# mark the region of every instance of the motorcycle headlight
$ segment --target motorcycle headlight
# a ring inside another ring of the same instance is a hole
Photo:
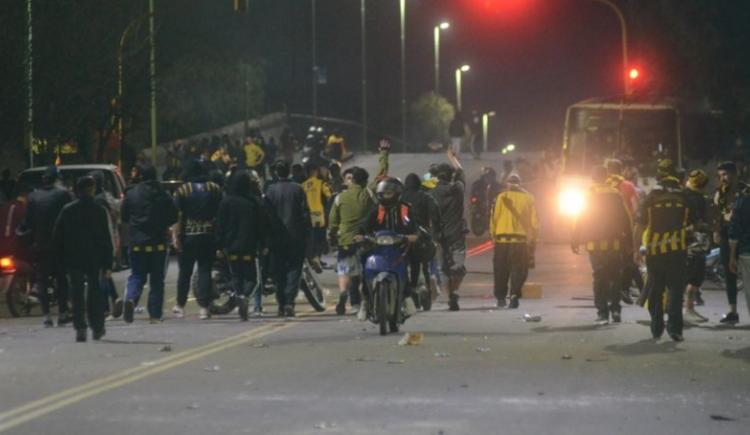
[[[569,187],[561,191],[559,197],[559,210],[563,215],[571,217],[578,217],[582,212],[585,206],[585,193],[581,188]]]
[[[399,239],[397,237],[391,236],[378,236],[376,239],[376,244],[382,246],[391,246],[395,245],[399,243]]]

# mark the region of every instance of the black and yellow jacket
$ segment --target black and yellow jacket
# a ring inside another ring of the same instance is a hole
[[[512,187],[498,195],[491,215],[489,233],[496,243],[535,243],[538,237],[539,227],[538,219],[533,196],[520,187]]]
[[[692,217],[688,205],[688,199],[680,184],[679,180],[673,177],[666,177],[660,183],[660,187],[651,191],[647,196],[639,211],[639,223],[645,230],[642,237],[642,245],[645,246],[647,255],[652,256],[683,252],[687,251],[687,228],[692,222]]]
[[[619,190],[607,184],[594,184],[590,189],[586,203],[586,207],[574,226],[572,244],[576,246],[585,245],[588,252],[603,251],[615,251],[626,250],[630,245],[632,238],[632,224],[626,204]]]

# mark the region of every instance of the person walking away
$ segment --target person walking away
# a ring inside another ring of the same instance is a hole
[[[177,302],[172,311],[173,315],[178,318],[184,317],[193,271],[197,262],[197,285],[194,290],[197,303],[200,309],[199,317],[203,320],[210,318],[209,308],[212,300],[211,272],[215,258],[215,222],[222,196],[220,186],[208,180],[208,175],[202,162],[194,160],[187,163],[183,177],[187,183],[180,186],[175,193],[175,203],[178,213],[178,220],[175,230],[174,245],[178,252]]]
[[[507,306],[511,309],[518,308],[523,286],[527,277],[538,235],[539,227],[537,214],[533,196],[521,187],[521,178],[516,174],[511,174],[507,180],[506,190],[497,196],[490,220],[489,232],[494,242],[493,268],[494,276],[494,291],[498,307],[505,307],[509,289],[508,284],[510,279],[510,300]]]
[[[624,199],[627,210],[633,221],[639,204],[637,191],[633,183],[623,177],[623,165],[621,161],[617,159],[608,159],[605,163],[607,174],[607,184],[616,189],[620,192]],[[630,291],[631,278],[636,272],[637,268],[633,261],[633,252],[622,251],[623,258],[621,263],[623,267],[621,278],[623,281],[621,286],[622,294],[622,302],[632,306],[633,300]]]
[[[63,208],[54,226],[53,237],[55,251],[71,281],[71,296],[73,312],[73,324],[76,331],[76,342],[83,342],[87,341],[87,328],[91,327],[93,340],[99,340],[105,335],[104,302],[105,296],[99,285],[103,276],[110,277],[113,260],[113,247],[110,232],[110,222],[106,209],[95,202],[96,183],[92,176],[85,176],[76,181],[76,188],[79,198]]]
[[[105,209],[107,213],[111,243],[114,251],[113,258],[116,258],[120,248],[119,235],[120,213],[119,207],[117,201],[111,193],[104,189],[104,180],[105,174],[101,171],[94,171],[89,175],[95,180],[96,190],[94,198],[95,203]],[[110,273],[109,277],[103,274],[99,285],[104,294],[103,300],[105,317],[109,320],[118,318],[122,315],[123,301],[119,298],[114,281]],[[108,269],[113,270],[114,264]]]
[[[156,169],[152,165],[144,164],[139,169],[142,181],[126,193],[121,208],[121,218],[129,227],[130,249],[129,253],[131,270],[127,283],[123,313],[123,318],[126,323],[133,323],[135,303],[139,299],[146,281],[149,281],[148,311],[151,323],[161,322],[163,312],[164,292],[164,283],[168,253],[168,230],[177,220],[177,211],[172,198],[160,185],[157,179]]]
[[[719,163],[717,169],[720,185],[715,194],[713,201],[715,210],[713,239],[720,247],[721,261],[725,271],[725,288],[730,311],[719,321],[725,324],[735,324],[739,322],[739,316],[737,312],[737,275],[728,268],[731,259],[728,232],[734,205],[739,193],[749,188],[747,185],[739,181],[736,164],[730,161]]]
[[[632,242],[632,222],[623,198],[619,190],[607,184],[607,173],[604,167],[598,166],[593,169],[592,176],[593,183],[586,202],[587,206],[585,211],[575,223],[571,247],[574,254],[579,254],[580,245],[584,245],[589,254],[593,275],[594,304],[597,310],[596,325],[607,325],[610,320],[614,323],[621,323],[621,308],[620,303],[623,267],[622,263],[623,259],[622,252],[633,252],[629,246]]]
[[[31,190],[25,183],[19,183],[14,185],[14,189],[10,194],[8,201],[0,206],[0,257],[7,257],[11,256],[18,261],[26,262],[30,261],[30,254],[28,244],[17,234],[16,229],[24,219],[26,214],[28,200],[28,196]]]
[[[27,207],[25,219],[17,230],[22,237],[30,232],[32,242],[31,249],[31,254],[34,271],[34,279],[36,291],[39,296],[44,319],[43,323],[45,327],[52,327],[53,323],[50,317],[50,304],[48,292],[50,278],[55,279],[58,307],[58,326],[62,326],[73,321],[68,311],[68,287],[67,280],[60,266],[59,258],[55,255],[52,236],[54,225],[63,207],[74,200],[73,194],[59,184],[59,174],[56,166],[48,166],[42,176],[42,187],[30,194]]]
[[[687,199],[676,173],[673,162],[667,158],[658,163],[657,170],[659,178],[659,186],[648,194],[639,211],[634,239],[634,245],[643,243],[646,253],[646,263],[648,272],[647,301],[651,319],[651,332],[654,339],[659,339],[665,330],[664,319],[663,293],[668,288],[668,321],[666,327],[668,334],[673,341],[683,341],[683,326],[682,309],[687,267],[687,229],[692,224]],[[640,249],[634,252],[634,259],[637,264],[641,262]]]
[[[310,230],[310,217],[305,193],[301,186],[293,181],[290,177],[290,168],[288,163],[281,161],[276,164],[274,169],[278,180],[267,188],[266,198],[284,225],[284,232],[278,235],[284,243],[286,248],[283,254],[286,266],[286,273],[277,276],[277,298],[280,316],[295,317],[295,300],[298,293],[301,274],[305,256],[306,241]]]
[[[461,149],[461,144],[465,135],[465,123],[463,117],[461,113],[457,111],[455,114],[454,118],[449,125],[449,133],[451,141],[450,148],[455,155],[460,155]]]
[[[750,188],[744,188],[738,195],[737,199],[733,208],[732,215],[728,231],[730,251],[729,262],[729,270],[735,274],[741,274],[744,283],[750,282]],[[748,312],[750,315],[750,289],[747,289],[747,283],[744,290],[747,302]]]
[[[302,185],[306,196],[306,200],[311,221],[311,225],[310,238],[307,244],[307,257],[311,267],[318,273],[322,273],[322,267],[320,258],[326,247],[326,217],[325,213],[326,203],[331,199],[333,195],[331,187],[329,183],[321,178],[320,170],[318,166],[308,162],[307,169],[308,178]]]
[[[693,225],[688,234],[687,269],[687,286],[685,294],[685,308],[683,316],[684,320],[690,323],[697,324],[707,322],[707,318],[698,313],[695,309],[695,302],[705,278],[706,257],[710,247],[710,228],[708,216],[708,200],[704,191],[709,179],[705,172],[699,169],[691,171],[688,175],[685,192],[688,207],[692,216]]]
[[[465,265],[466,253],[466,236],[467,230],[464,215],[464,201],[465,181],[463,171],[456,155],[452,150],[447,150],[447,156],[450,164],[440,164],[435,170],[438,181],[436,186],[429,192],[437,202],[440,213],[440,224],[439,233],[442,237],[438,242],[441,258],[441,283],[444,292],[449,295],[449,309],[457,312],[460,308],[458,302],[460,285],[466,273]]]
[[[259,174],[264,174],[263,167],[265,159],[265,153],[262,147],[257,143],[256,139],[251,138],[247,138],[244,146],[245,162],[247,168],[254,170]]]
[[[421,178],[415,173],[411,173],[406,176],[401,201],[410,205],[411,211],[411,216],[418,228],[428,234],[430,239],[427,243],[432,244],[434,240],[441,240],[439,232],[440,224],[440,212],[435,199],[421,188]],[[410,285],[413,290],[418,289],[420,273],[422,274],[424,281],[426,297],[433,299],[437,297],[437,292],[431,292],[430,263],[434,255],[434,248],[431,257],[428,250],[418,249],[412,249],[410,257]],[[421,245],[417,244],[414,248]]]
[[[225,256],[229,263],[234,287],[237,297],[239,315],[242,321],[248,321],[249,297],[260,283],[257,272],[256,261],[261,250],[262,232],[269,227],[265,219],[260,201],[253,194],[251,175],[247,170],[241,170],[230,179],[227,194],[221,201],[216,220],[216,241],[221,255]],[[257,304],[255,308],[259,311]]]

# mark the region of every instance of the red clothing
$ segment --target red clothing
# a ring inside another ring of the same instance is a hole
[[[25,218],[27,204],[26,201],[13,200],[0,207],[0,256],[17,255],[18,239],[16,235],[16,229],[21,222]]]
[[[629,181],[618,175],[610,175],[607,180],[607,184],[619,190],[625,201],[626,207],[631,218],[632,219],[637,209],[638,203],[638,194],[636,189],[632,182]]]

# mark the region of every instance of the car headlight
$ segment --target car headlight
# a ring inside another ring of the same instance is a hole
[[[376,239],[376,244],[382,246],[390,246],[395,245],[399,243],[399,239],[393,236],[378,236]]]
[[[581,214],[585,206],[585,194],[582,189],[571,187],[561,191],[559,197],[559,210],[561,214],[571,217],[576,217]]]

